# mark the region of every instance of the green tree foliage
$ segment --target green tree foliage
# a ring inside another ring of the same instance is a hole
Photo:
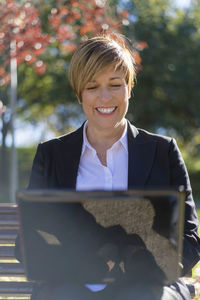
[[[184,10],[173,8],[173,1],[165,0],[134,0],[126,2],[126,8],[131,12],[130,19],[130,25],[124,28],[124,33],[130,38],[136,37],[137,39],[146,41],[148,45],[141,54],[142,64],[142,70],[138,73],[136,85],[133,94],[132,101],[129,112],[129,119],[134,122],[138,126],[152,131],[171,135],[177,138],[187,166],[190,174],[193,189],[196,195],[200,194],[199,184],[200,172],[200,108],[200,79],[199,75],[200,61],[200,0],[191,1],[191,5]]]
[[[133,32],[138,40],[143,40],[147,42],[148,46],[141,54],[143,69],[138,75],[137,83],[134,91],[133,104],[131,107],[129,117],[136,122],[137,125],[147,129],[156,131],[160,128],[164,129],[169,134],[173,133],[187,141],[188,141],[199,131],[200,125],[200,81],[199,77],[200,59],[200,53],[199,49],[200,43],[200,8],[199,1],[193,1],[190,7],[186,10],[172,9],[172,3],[168,0],[133,0],[135,1],[128,1],[129,8],[133,11],[130,26],[126,27],[125,34],[132,38]]]

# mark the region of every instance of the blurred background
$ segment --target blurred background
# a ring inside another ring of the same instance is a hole
[[[200,200],[200,49],[200,0],[101,0],[78,1],[74,0],[37,0],[31,1],[15,0],[1,0],[0,5],[0,202],[15,202],[15,190],[27,187],[33,159],[38,143],[76,129],[85,119],[81,107],[78,103],[70,87],[67,75],[70,59],[79,42],[102,31],[120,32],[126,36],[135,58],[137,70],[137,82],[132,94],[127,118],[137,126],[156,133],[172,136],[176,138],[186,163],[190,176],[196,203]]]

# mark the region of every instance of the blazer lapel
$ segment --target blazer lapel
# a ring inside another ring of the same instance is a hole
[[[131,189],[136,188],[140,188],[144,187],[147,181],[152,166],[156,148],[157,142],[153,140],[148,140],[146,141],[141,135],[137,129],[137,128],[132,125],[128,122],[128,150],[129,154],[128,169],[128,188]]]
[[[76,181],[80,159],[82,149],[83,137],[83,126],[76,131],[65,137],[60,141],[58,154],[56,168],[57,179],[60,187],[63,188],[70,188],[75,189],[76,185]]]

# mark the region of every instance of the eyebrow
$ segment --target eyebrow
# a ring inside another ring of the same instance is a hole
[[[122,77],[112,77],[108,80],[122,79]],[[92,80],[87,83],[92,83],[96,82],[96,80]]]
[[[110,78],[110,80],[121,79],[123,78],[121,77],[114,77]]]

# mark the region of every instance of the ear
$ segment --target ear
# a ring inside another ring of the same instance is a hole
[[[81,104],[82,104],[82,103],[79,97],[76,95],[77,97],[78,103]]]

